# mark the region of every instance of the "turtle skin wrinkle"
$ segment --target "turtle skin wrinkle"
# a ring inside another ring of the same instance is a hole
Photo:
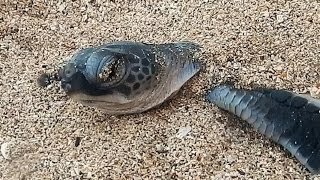
[[[208,101],[227,111],[236,115],[250,124],[258,131],[282,146],[292,154],[302,164],[313,174],[320,174],[320,100],[312,98],[311,96],[297,94],[289,91],[270,89],[249,90],[237,89],[228,85],[221,85],[212,89],[207,96]]]
[[[160,44],[151,44],[127,41],[117,41],[94,47],[85,48],[78,51],[74,54],[65,66],[60,69],[58,75],[61,82],[61,86],[72,99],[83,104],[104,110],[108,114],[117,115],[138,113],[146,111],[160,104],[169,99],[177,93],[182,86],[200,70],[200,65],[197,61],[196,55],[200,50],[199,46],[190,42],[183,42]]]

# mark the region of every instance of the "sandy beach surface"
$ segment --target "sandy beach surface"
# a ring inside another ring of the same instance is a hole
[[[316,179],[320,177],[313,176],[286,151],[276,144],[260,135],[244,122],[206,102],[204,96],[209,88],[226,81],[234,82],[237,87],[250,88],[256,86],[287,89],[297,92],[305,92],[319,83],[320,61],[320,2],[316,0],[303,1],[267,0],[256,1],[252,0],[156,1],[114,1],[92,0],[81,1],[67,0],[52,1],[28,0],[0,0],[0,142],[1,146],[0,165],[0,179],[7,179]],[[68,98],[56,82],[46,88],[40,88],[35,81],[42,72],[49,72],[58,67],[78,49],[117,40],[128,40],[152,43],[159,43],[183,41],[191,41],[202,45],[201,61],[206,65],[202,71],[187,84],[174,99],[153,110],[140,114],[118,117],[110,116],[99,110],[81,105]],[[187,134],[181,137],[177,137],[178,130],[189,130]]]

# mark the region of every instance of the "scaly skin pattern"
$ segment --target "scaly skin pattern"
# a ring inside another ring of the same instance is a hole
[[[161,44],[149,44],[137,42],[125,41],[119,41],[117,42],[108,43],[100,46],[82,49],[75,53],[65,66],[59,72],[62,87],[71,98],[85,105],[96,107],[103,110],[107,113],[116,115],[138,113],[143,112],[161,104],[175,95],[182,86],[200,70],[200,66],[194,54],[199,51],[199,46],[189,42],[184,42]]]
[[[297,158],[299,162],[305,166],[312,174],[320,174],[320,101],[307,96],[299,95],[289,91],[268,89],[254,90],[247,90],[237,89],[227,85],[221,85],[212,89],[207,96],[208,101],[215,104],[219,107],[232,113],[251,124],[255,129],[277,143],[281,145]]]

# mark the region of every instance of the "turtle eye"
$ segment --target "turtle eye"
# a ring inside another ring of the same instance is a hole
[[[118,82],[122,79],[125,74],[126,67],[125,66],[125,61],[121,59],[119,59],[112,62],[112,63],[108,65],[103,67],[98,75],[98,78],[99,82],[104,84],[105,85],[109,85],[114,84]]]

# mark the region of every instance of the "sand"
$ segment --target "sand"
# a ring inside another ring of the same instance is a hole
[[[256,86],[263,86],[292,90],[296,92],[305,92],[319,83],[320,61],[320,2],[315,0],[305,1],[241,0],[193,1],[115,1],[89,0],[80,2],[71,0],[42,2],[37,0],[0,0],[0,114],[0,141],[2,153],[0,157],[0,179],[314,179],[318,178],[312,175],[287,152],[277,145],[260,135],[244,122],[237,118],[204,101],[204,95],[209,88],[225,81],[234,82],[237,87],[250,88]],[[199,75],[191,80],[174,99],[153,110],[141,114],[117,117],[110,116],[96,109],[83,106],[69,99],[56,83],[46,88],[37,87],[36,79],[43,72],[49,72],[63,64],[77,49],[117,40],[128,40],[152,43],[160,43],[182,41],[192,41],[200,44],[203,48],[201,61],[206,65]],[[190,132],[181,138],[176,137],[178,130],[191,128]]]

